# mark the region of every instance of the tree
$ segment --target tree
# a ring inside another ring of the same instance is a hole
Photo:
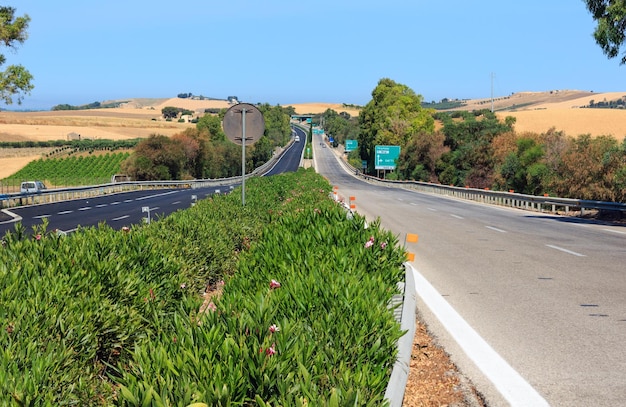
[[[434,121],[430,110],[422,108],[422,96],[417,94],[411,89],[405,85],[399,84],[388,78],[382,78],[372,93],[372,99],[359,114],[359,123],[361,127],[361,133],[358,140],[361,159],[367,160],[371,170],[373,163],[375,145],[405,145],[410,139],[421,131],[434,132]]]
[[[211,140],[214,141],[222,141],[226,139],[226,136],[223,131],[222,126],[222,119],[218,116],[210,114],[206,114],[200,118],[196,124],[196,128],[200,131],[207,131]]]
[[[5,71],[0,71],[0,99],[8,105],[13,103],[13,96],[17,95],[16,103],[21,104],[24,95],[30,94],[30,92],[34,87],[31,83],[33,77],[22,65],[9,65]],[[5,47],[16,49],[15,43],[23,44],[27,37],[27,28],[31,18],[27,15],[15,18],[15,8],[2,6],[0,9],[0,40]],[[5,56],[0,53],[0,67],[6,62]]]
[[[169,106],[165,106],[167,107],[162,108],[162,114],[165,119],[172,119],[177,117],[181,110],[180,108]]]
[[[597,23],[597,25],[593,35],[597,43],[602,49],[606,56],[610,59],[617,56],[626,38],[625,34],[626,28],[626,2],[622,1],[608,0],[585,0],[588,9]],[[626,64],[626,52],[623,52],[620,64]]]

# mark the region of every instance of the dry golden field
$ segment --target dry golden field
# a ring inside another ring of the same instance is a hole
[[[161,108],[168,106],[179,107],[201,113],[208,108],[227,108],[231,106],[224,100],[194,100],[177,98],[163,99],[131,99],[121,108],[74,111],[15,112],[0,111],[0,141],[40,141],[66,139],[69,133],[77,133],[84,137],[96,139],[120,139],[143,138],[155,133],[171,136],[195,125],[187,123],[168,122],[161,119]],[[626,96],[626,92],[598,93],[566,90],[545,92],[520,92],[509,96],[494,99],[495,110],[512,107],[518,110],[497,113],[499,117],[512,116],[516,118],[515,130],[519,132],[545,132],[551,128],[562,131],[571,136],[589,133],[593,136],[610,135],[621,140],[626,136],[626,110],[582,109],[578,107],[588,105],[590,100],[599,101],[610,101]],[[338,112],[344,112],[357,117],[360,110],[344,106],[340,103],[320,103],[282,104],[282,106],[292,106],[298,114],[321,113],[330,108]],[[0,178],[10,175],[39,155],[30,155],[26,157],[9,157],[0,153]],[[490,108],[491,99],[466,100],[466,110]]]

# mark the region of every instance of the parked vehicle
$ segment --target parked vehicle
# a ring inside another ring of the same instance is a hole
[[[20,190],[21,193],[38,193],[43,191],[47,189],[44,183],[40,181],[27,181],[21,183]]]

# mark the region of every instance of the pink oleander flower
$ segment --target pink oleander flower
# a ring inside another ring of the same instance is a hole
[[[185,283],[181,283],[183,284],[180,284],[180,288],[182,289],[186,289],[186,287],[187,287]]]
[[[369,247],[373,246],[374,242],[371,240],[370,240],[366,242],[364,246],[365,248],[369,248]]]
[[[35,238],[37,241],[41,240],[41,236],[42,238],[41,234],[37,234],[35,237]]]
[[[270,283],[270,288],[273,289],[280,288],[281,286],[281,284],[277,281],[273,279],[272,279]]]
[[[387,242],[383,242],[380,244],[380,248],[384,250],[386,248],[387,244]]]
[[[215,312],[217,310],[217,306],[211,301],[208,305],[207,308],[212,311]]]
[[[223,287],[225,284],[224,280],[221,280],[217,282],[217,286],[219,287]]]
[[[280,331],[280,329],[277,325],[273,324],[269,327],[269,331],[272,333],[274,333]]]
[[[268,347],[265,351],[265,352],[267,356],[271,356],[277,353],[276,349],[275,348],[275,343],[273,343],[271,347]]]
[[[126,233],[128,233],[130,230],[131,229],[127,226],[123,226],[121,230]]]

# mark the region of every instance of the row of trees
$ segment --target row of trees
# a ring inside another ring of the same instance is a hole
[[[342,144],[346,138],[359,140],[359,150],[350,153],[349,160],[360,169],[362,159],[368,162],[367,172],[375,175],[374,150],[375,145],[399,145],[401,149],[396,171],[386,176],[395,179],[415,180],[461,186],[507,190],[536,195],[547,193],[563,197],[626,202],[626,140],[620,142],[611,135],[592,137],[588,134],[572,137],[554,129],[541,134],[514,132],[515,118],[507,117],[502,121],[489,110],[472,111],[438,112],[423,107],[422,98],[406,86],[387,79],[382,79],[372,93],[372,99],[361,112],[357,120],[332,111],[325,112],[321,119],[326,131]]]
[[[122,171],[136,180],[192,179],[221,178],[241,175],[241,147],[227,140],[221,125],[226,109],[216,115],[207,114],[200,118],[195,126],[171,137],[154,134],[138,143],[131,157],[122,163]],[[246,158],[246,171],[248,172],[268,161],[272,156],[275,147],[285,145],[291,134],[289,119],[293,109],[263,104],[257,106],[264,116],[265,124],[265,134],[252,146],[247,147]]]

